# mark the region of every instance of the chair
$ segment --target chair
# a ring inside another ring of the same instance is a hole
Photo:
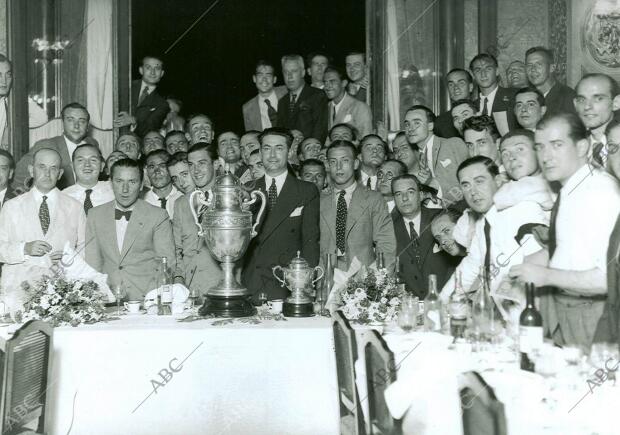
[[[332,324],[335,348],[340,410],[340,430],[341,434],[361,435],[365,434],[363,416],[355,382],[354,364],[357,359],[357,350],[355,337],[355,333],[341,311],[335,311],[332,316]]]
[[[51,360],[53,329],[49,324],[41,321],[29,321],[16,331],[13,337],[7,340],[0,339],[0,373],[2,377],[0,385],[0,428],[3,435],[30,433],[45,434],[45,416],[47,400],[47,391],[48,381],[51,375]],[[36,432],[26,430],[32,426]]]
[[[497,399],[492,388],[488,385],[478,373],[474,372],[468,372],[464,374],[463,385],[460,391],[461,405],[463,424],[463,431],[464,435],[507,435],[507,430],[503,403]]]
[[[369,407],[370,435],[393,435],[401,433],[400,421],[393,418],[390,413],[385,400],[385,391],[389,385],[395,381],[396,377],[396,370],[394,362],[394,356],[381,336],[377,331],[372,330],[367,333],[364,343],[364,347]]]

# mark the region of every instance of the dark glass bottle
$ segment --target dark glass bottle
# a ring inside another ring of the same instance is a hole
[[[519,350],[520,352],[520,366],[522,370],[534,371],[534,364],[528,355],[534,350],[542,346],[543,340],[542,316],[534,304],[534,298],[535,286],[531,283],[526,283],[526,306],[520,316]]]

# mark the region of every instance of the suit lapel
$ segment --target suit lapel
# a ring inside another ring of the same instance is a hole
[[[262,230],[264,234],[262,240],[266,240],[275,229],[281,224],[283,220],[287,218],[293,210],[297,203],[298,194],[297,190],[296,181],[290,174],[287,174],[284,184],[280,193],[278,196],[276,204],[272,210],[267,212],[267,217]]]
[[[262,122],[260,112],[260,96],[257,95],[254,99],[255,100],[251,106],[253,108],[251,111],[252,122],[262,127]]]
[[[430,227],[433,215],[431,211],[423,207],[422,207],[421,211],[420,230],[419,238],[420,246],[420,252],[423,264],[425,262],[427,257],[431,253],[435,242]]]
[[[438,158],[441,146],[441,140],[438,136],[434,136],[433,141],[433,149],[432,151],[433,155],[432,156],[433,168],[434,170],[437,166]]]
[[[347,216],[347,225],[346,234],[347,240],[349,234],[363,215],[368,207],[367,195],[364,189],[357,185],[353,193],[350,206],[349,205]]]
[[[336,210],[334,206],[335,198],[333,190],[328,196],[324,197],[323,201],[321,201],[320,208],[320,212],[321,218],[325,223],[330,232],[332,240],[336,240],[335,224],[336,220]]]
[[[116,227],[115,212],[115,200],[105,206],[106,208],[105,212],[103,216],[103,221],[98,226],[100,225],[104,236],[102,242],[109,244],[112,250],[120,261],[120,256],[121,254],[118,247],[118,239]]]
[[[394,220],[394,227],[396,239],[403,241],[405,246],[404,250],[408,256],[415,260],[415,257],[412,249],[411,239],[409,234],[406,228],[403,216],[394,208],[394,216],[397,216]],[[402,252],[397,252],[397,255],[402,255]]]
[[[351,97],[345,92],[342,103],[341,107],[340,107],[336,117],[336,124],[345,122],[344,121],[344,119],[350,108],[354,102],[355,100]]]
[[[133,210],[124,238],[119,262],[121,262],[127,254],[131,247],[135,241],[139,233],[143,230],[145,222],[144,221],[145,214],[141,200],[138,200]]]

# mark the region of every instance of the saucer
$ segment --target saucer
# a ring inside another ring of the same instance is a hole
[[[146,314],[146,310],[141,309],[139,312],[135,313],[127,311],[124,312],[125,315],[134,316],[138,315],[142,315]]]

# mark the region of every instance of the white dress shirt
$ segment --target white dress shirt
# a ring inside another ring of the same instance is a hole
[[[90,198],[93,207],[95,207],[114,200],[114,194],[111,185],[109,181],[99,181],[96,185],[90,188],[84,187],[78,184],[75,184],[64,189],[62,192],[72,197],[82,204],[84,204],[87,188],[92,190]]]
[[[357,183],[353,183],[348,187],[344,189],[345,192],[344,198],[347,205],[347,209],[350,208],[353,193],[357,187]],[[340,189],[334,188],[334,199],[336,206],[337,204],[338,198],[340,193],[343,189]]]
[[[285,171],[283,173],[275,177],[272,177],[266,174],[265,175],[265,187],[268,193],[270,187],[272,183],[272,179],[276,178],[275,179],[275,180],[277,192],[278,197],[282,189],[288,173],[289,172]]]
[[[411,238],[411,234],[409,226],[409,222],[413,222],[413,225],[418,237],[420,236],[421,222],[421,212],[417,212],[419,213],[412,219],[406,218],[403,215],[404,224],[405,222],[405,227],[408,233],[410,238]]]
[[[484,98],[488,99],[487,100],[487,108],[488,116],[492,116],[492,109],[494,101],[499,85],[498,86],[497,83],[495,88],[492,92],[485,96],[480,93],[479,96],[479,114],[483,114],[482,113],[484,106]]]
[[[124,239],[129,223],[125,216],[118,220],[115,219],[116,228],[117,244],[120,253],[122,250]],[[128,211],[133,211],[134,207],[132,206]],[[117,203],[116,208],[121,210]]]
[[[145,88],[148,88],[148,95],[150,95],[156,88],[156,86],[147,84],[143,81],[142,80],[140,91],[138,95],[138,100],[140,97]]]
[[[553,256],[549,262],[549,267],[566,270],[583,271],[597,268],[606,273],[607,269],[607,250],[610,236],[620,211],[620,188],[616,180],[610,175],[599,169],[587,164],[577,170],[560,190],[560,203],[556,220],[556,249]]]
[[[335,126],[335,118],[337,117],[339,109],[340,109],[345,99],[344,96],[346,96],[346,92],[341,99],[339,103],[334,103],[334,100],[330,101],[330,107],[329,114],[332,127],[334,124]]]
[[[268,115],[268,108],[265,102],[266,99],[269,100],[273,108],[277,111],[278,107],[278,99],[275,90],[272,90],[271,94],[266,98],[259,95],[257,97],[258,99],[260,115],[262,128],[265,129],[272,127],[271,121]]]
[[[5,196],[7,191],[7,188],[4,188],[4,189],[0,191],[0,208],[3,205]]]
[[[0,97],[0,140],[1,140],[4,134],[6,127],[8,123],[8,115],[7,106],[8,104],[7,97]]]
[[[172,191],[164,198],[167,200],[166,205],[166,209],[168,213],[170,218],[172,219],[174,214],[174,205],[177,199],[183,196],[183,193],[178,190],[172,185]],[[150,204],[161,208],[161,202],[158,195],[152,190],[147,191],[145,195],[144,200]]]
[[[368,179],[370,178],[370,185],[372,190],[376,190],[377,182],[377,175],[375,175],[371,176],[367,174],[362,170],[360,171],[361,177],[361,184],[366,187]]]
[[[538,251],[542,248],[531,234],[524,236],[519,244],[515,238],[521,226],[532,223],[538,223],[549,226],[549,213],[544,211],[539,204],[533,201],[525,200],[499,212],[494,204],[483,218],[478,220],[475,224],[474,235],[467,255],[457,267],[455,272],[443,287],[441,294],[444,301],[448,299],[450,295],[454,290],[454,277],[460,272],[462,277],[462,287],[465,292],[478,290],[472,287],[479,275],[480,267],[485,265],[486,244],[484,232],[485,220],[489,222],[490,228],[490,261],[492,270],[490,288],[491,292],[495,292],[499,287],[502,279],[506,277],[511,267],[522,263],[525,256],[529,255]]]

